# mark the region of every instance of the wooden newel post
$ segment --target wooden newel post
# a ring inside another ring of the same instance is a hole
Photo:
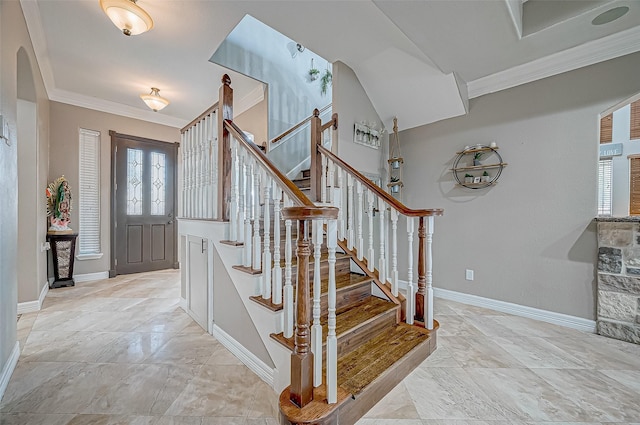
[[[309,237],[309,230],[312,220],[323,219],[337,219],[338,209],[334,207],[316,207],[308,204],[308,206],[290,207],[286,208],[281,212],[284,220],[298,220],[299,226],[297,245],[297,301],[296,320],[294,336],[294,350],[291,356],[291,384],[289,390],[291,402],[301,408],[313,400],[313,354],[310,348],[311,338],[310,334],[311,316],[311,295],[309,273],[309,257],[311,253]]]
[[[297,314],[294,338],[295,346],[291,359],[291,401],[302,408],[313,399],[313,354],[310,349],[310,298],[309,265],[310,248],[308,226],[311,221],[299,220],[299,227],[297,245]]]
[[[218,117],[218,157],[219,161],[218,174],[218,180],[219,186],[217,204],[217,213],[218,219],[227,221],[230,217],[231,185],[231,169],[232,165],[231,144],[231,137],[229,132],[224,125],[224,120],[233,120],[233,90],[230,85],[232,80],[226,73],[222,78],[222,85],[219,90]]]
[[[426,285],[426,230],[424,221],[424,217],[419,217],[418,240],[418,286],[416,296],[416,305],[415,320],[421,322],[425,322],[425,307]]]
[[[311,166],[310,170],[311,180],[311,198],[313,202],[321,201],[322,184],[321,183],[323,170],[322,167],[322,155],[317,151],[317,146],[322,143],[322,124],[319,115],[321,114],[317,108],[313,112],[313,116],[311,120]]]

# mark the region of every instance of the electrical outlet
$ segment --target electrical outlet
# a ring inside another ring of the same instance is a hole
[[[470,269],[466,269],[465,272],[465,279],[469,281],[473,281],[474,279],[474,271]]]

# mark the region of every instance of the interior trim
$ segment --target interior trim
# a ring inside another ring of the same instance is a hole
[[[4,366],[0,375],[0,401],[3,397],[11,377],[15,369],[19,359],[20,355],[20,346],[18,340],[16,342],[10,356]]]
[[[490,75],[471,81],[467,83],[469,99],[510,88],[583,67],[619,57],[636,52],[640,50],[640,27],[636,27],[599,39],[591,41],[570,49],[563,51]]]
[[[212,335],[244,364],[272,388],[274,385],[274,369],[268,366],[236,340],[215,324],[212,325]]]

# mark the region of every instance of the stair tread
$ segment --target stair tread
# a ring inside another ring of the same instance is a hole
[[[420,344],[429,341],[429,332],[417,327],[402,323],[388,328],[355,350],[338,359],[338,384],[344,389],[355,395],[359,393],[390,367]]]
[[[387,312],[397,307],[397,305],[389,301],[373,296],[369,297],[345,310],[336,314],[336,335],[339,336],[359,326],[370,321],[378,316]],[[290,338],[285,338],[282,333],[273,335],[275,339],[292,349],[293,349],[295,335]],[[327,316],[321,318],[323,344],[325,343],[328,331]]]

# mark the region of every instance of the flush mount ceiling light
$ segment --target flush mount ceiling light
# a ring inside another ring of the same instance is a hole
[[[619,6],[621,7],[616,7],[608,10],[595,17],[592,21],[592,25],[601,25],[609,23],[614,21],[620,18],[629,12],[629,7],[625,6]]]
[[[100,0],[100,4],[104,12],[109,17],[116,27],[120,29],[126,36],[141,34],[153,28],[153,21],[149,14],[135,3],[138,0]]]
[[[167,106],[170,102],[166,99],[160,96],[158,88],[152,87],[150,94],[141,94],[140,97],[146,104],[149,108],[156,112],[162,109]]]

